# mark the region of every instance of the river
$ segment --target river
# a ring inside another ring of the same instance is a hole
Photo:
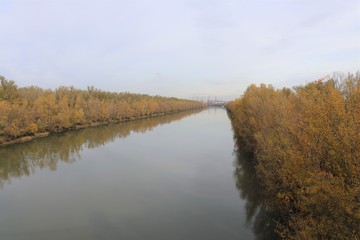
[[[256,189],[251,173],[241,164],[243,157],[235,151],[231,123],[225,110],[220,108],[210,108],[202,111],[187,112],[93,128],[71,131],[0,149],[0,239],[5,240],[124,239],[197,239],[263,239],[264,233],[258,223],[261,216]]]

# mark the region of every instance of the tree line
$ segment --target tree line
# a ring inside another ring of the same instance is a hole
[[[245,152],[254,156],[251,161],[255,168],[257,180],[260,182],[267,197],[264,203],[265,207],[275,218],[276,231],[281,238],[286,239],[360,239],[360,71],[355,74],[337,74],[327,81],[318,81],[290,89],[275,89],[270,85],[250,85],[242,96],[227,105],[239,147]]]
[[[89,87],[85,90],[77,89],[73,87],[60,87],[54,90],[40,88],[36,86],[32,86],[19,88],[14,81],[8,80],[0,75],[0,144],[8,142],[26,136],[33,136],[40,133],[49,132],[57,132],[63,130],[112,122],[116,122],[159,115],[175,112],[204,107],[204,104],[200,102],[189,100],[123,92],[107,92],[93,87]]]

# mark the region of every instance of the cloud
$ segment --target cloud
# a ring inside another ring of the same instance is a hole
[[[351,71],[358,70],[360,55],[359,45],[360,39],[360,25],[359,2],[355,0],[343,1],[276,0],[270,1],[205,0],[191,1],[140,0],[124,1],[107,0],[103,1],[93,0],[54,0],[50,1],[40,0],[2,0],[0,5],[0,74],[15,80],[20,85],[36,85],[52,88],[62,85],[74,85],[82,88],[91,85],[107,90],[139,92],[164,95],[189,96],[200,94],[233,96],[237,90],[240,95],[249,83],[271,83],[278,86],[303,83],[309,80],[336,70]]]

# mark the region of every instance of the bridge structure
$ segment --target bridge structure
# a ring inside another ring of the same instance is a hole
[[[225,107],[227,102],[219,100],[213,100],[215,101],[211,100],[208,100],[207,103],[208,106],[211,107]]]

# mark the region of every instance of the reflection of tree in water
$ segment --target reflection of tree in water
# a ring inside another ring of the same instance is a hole
[[[241,151],[241,144],[238,138],[235,136],[234,138],[236,142],[234,153],[235,153],[236,157],[234,164],[235,166],[234,177],[235,175],[236,186],[239,191],[241,199],[247,200],[245,206],[246,212],[246,218],[247,222],[251,227],[258,240],[273,239],[278,239],[273,231],[275,227],[275,218],[271,217],[264,204],[265,198],[262,193],[261,187],[258,183],[253,163],[249,154],[246,154]]]
[[[118,138],[125,138],[131,134],[131,132],[142,133],[153,130],[157,126],[170,123],[179,120],[192,114],[200,112],[202,110],[194,110],[172,114],[146,119],[137,120],[94,128],[90,128],[74,131],[70,131],[63,133],[25,143],[12,145],[0,149],[0,186],[14,178],[19,178],[22,176],[28,176],[34,172],[36,168],[42,169],[47,168],[51,170],[56,170],[58,161],[71,163],[80,158],[80,151],[89,148],[95,148],[105,144]]]

